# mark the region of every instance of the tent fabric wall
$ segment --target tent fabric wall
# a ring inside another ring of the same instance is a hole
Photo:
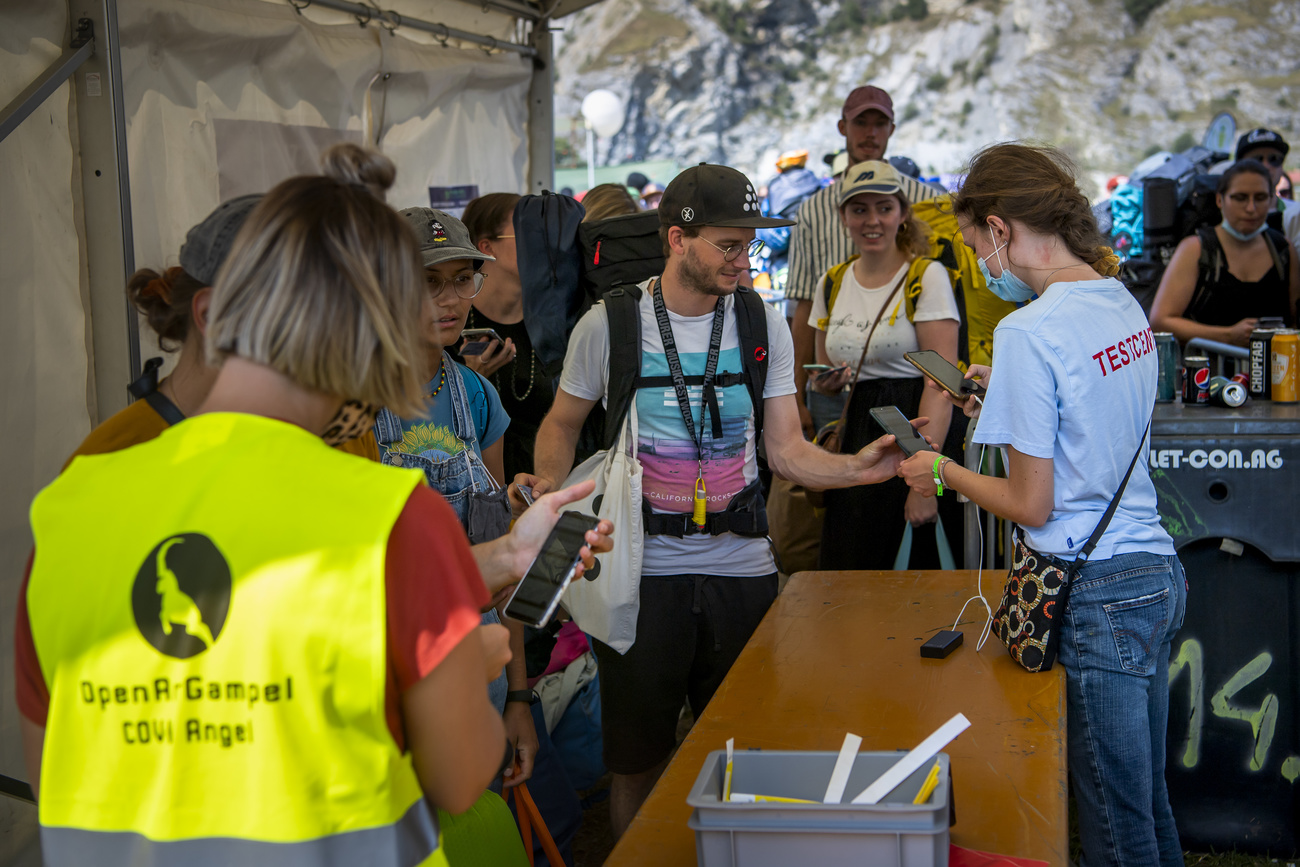
[[[429,34],[367,26],[344,14],[313,8],[300,15],[285,0],[133,0],[118,6],[137,268],[174,266],[187,230],[224,199],[250,189],[266,189],[291,173],[315,170],[320,147],[338,139],[364,140],[388,154],[398,166],[398,181],[387,200],[396,207],[428,203],[427,187],[476,183],[481,191],[526,191],[528,93],[533,65],[518,55],[441,45]],[[33,496],[50,481],[99,416],[95,404],[75,100],[84,97],[84,76],[78,74],[43,103],[0,147],[0,283],[6,308],[0,320],[0,381],[3,385],[0,515],[0,773],[25,780],[14,695],[12,630],[21,577],[31,543],[26,514]],[[70,37],[66,3],[0,0],[0,106],[13,98],[58,57]],[[384,7],[504,40],[518,40],[522,28],[512,18],[446,0],[390,0]],[[0,797],[0,865],[35,863],[35,809]],[[142,328],[142,358],[158,353],[147,328]]]
[[[175,265],[186,231],[223,200],[245,192],[264,190],[292,172],[315,171],[318,145],[345,138],[376,145],[398,165],[398,178],[387,199],[395,208],[427,204],[430,185],[477,184],[481,191],[524,191],[527,150],[527,96],[532,63],[515,55],[443,47],[432,41],[416,41],[417,32],[360,26],[349,15],[311,9],[324,24],[297,14],[288,4],[259,0],[138,0],[121,6],[120,27],[137,265],[154,267]],[[250,149],[247,136],[232,139],[230,131],[241,127],[259,143]],[[303,136],[303,127],[319,131],[316,136]],[[145,357],[151,347],[142,334]]]
[[[25,780],[14,691],[12,627],[21,578],[31,545],[26,511],[35,493],[55,475],[63,462],[89,430],[91,418],[84,246],[78,236],[80,180],[74,147],[75,105],[70,83],[64,83],[0,144],[0,288],[3,292],[4,315],[0,317],[0,425],[6,445],[0,456],[0,655],[0,773]],[[0,105],[9,103],[59,57],[69,38],[67,10],[62,4],[11,2],[1,3],[4,25],[0,27]],[[18,862],[36,841],[35,808],[0,797],[0,863]]]

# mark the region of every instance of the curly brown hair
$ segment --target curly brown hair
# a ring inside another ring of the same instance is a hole
[[[1056,236],[1075,257],[1091,265],[1101,276],[1115,276],[1118,272],[1118,260],[1100,232],[1088,200],[1079,189],[1076,181],[1077,169],[1066,155],[1053,147],[1017,142],[994,144],[978,152],[971,160],[963,186],[952,198],[952,209],[957,216],[974,225],[983,226],[991,215],[1018,222],[1037,233]]]
[[[204,284],[180,267],[171,267],[160,273],[151,269],[141,269],[132,274],[127,283],[126,290],[130,302],[145,318],[150,328],[157,334],[160,347],[169,352],[177,350],[185,341],[192,325],[192,301],[196,293],[205,288]]]

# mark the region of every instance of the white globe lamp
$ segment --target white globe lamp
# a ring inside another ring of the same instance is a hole
[[[595,185],[595,135],[606,137],[612,136],[620,130],[625,120],[625,107],[622,100],[613,92],[603,89],[598,89],[589,93],[582,102],[581,110],[585,123],[587,133],[588,169],[588,190]]]

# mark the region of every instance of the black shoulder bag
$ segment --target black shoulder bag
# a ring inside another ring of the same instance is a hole
[[[1071,585],[1080,565],[1087,561],[1113,517],[1145,443],[1150,427],[1149,421],[1129,467],[1106,511],[1074,561],[1062,568],[1056,564],[1055,558],[1043,555],[1025,546],[1021,532],[1016,533],[1013,560],[998,609],[993,617],[993,629],[1016,662],[1030,672],[1049,671],[1056,658],[1060,640],[1060,627],[1068,602]]]

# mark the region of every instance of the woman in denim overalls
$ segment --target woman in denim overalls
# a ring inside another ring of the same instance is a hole
[[[385,408],[378,413],[374,429],[384,465],[422,469],[430,486],[440,492],[455,512],[473,545],[486,542],[508,533],[511,516],[503,485],[502,434],[510,422],[494,389],[484,378],[455,361],[443,348],[459,341],[473,299],[485,279],[478,269],[487,256],[474,248],[462,223],[446,213],[427,208],[412,208],[401,211],[419,239],[429,289],[421,314],[421,325],[426,341],[430,407],[425,419],[403,419]],[[490,791],[466,815],[443,818],[444,842],[453,861],[458,850],[477,863],[517,864],[525,857],[507,807]],[[517,750],[514,766],[506,771],[507,784],[528,779],[539,742],[528,702],[506,701],[509,689],[526,691],[522,624],[505,620],[511,635],[512,662],[489,687],[490,698],[504,717],[507,735]],[[483,624],[503,622],[494,608],[482,615]]]

